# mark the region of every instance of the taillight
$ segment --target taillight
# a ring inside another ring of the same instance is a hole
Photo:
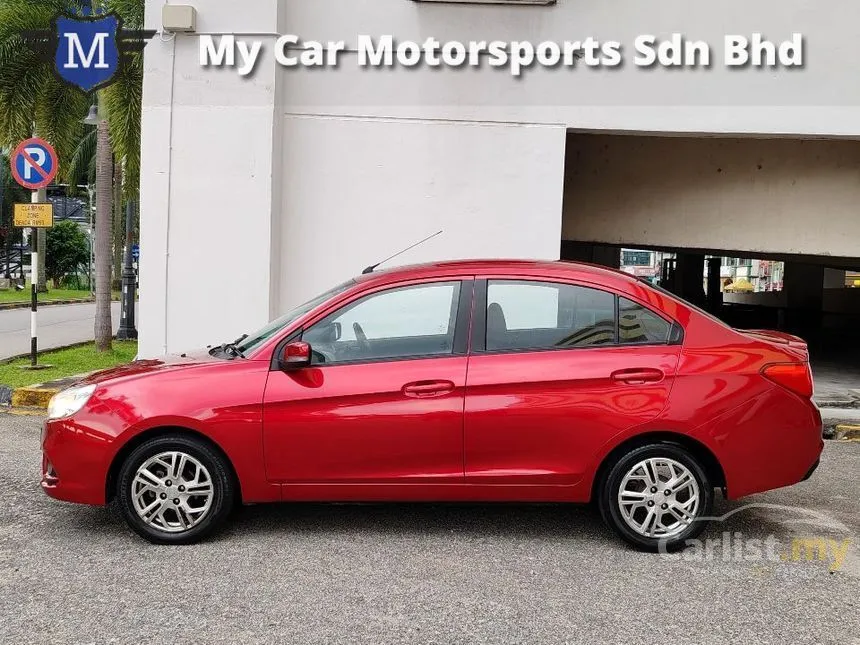
[[[811,372],[807,363],[795,363],[793,364],[774,364],[766,366],[762,371],[763,376],[775,383],[805,398],[811,398],[813,394],[813,384]]]

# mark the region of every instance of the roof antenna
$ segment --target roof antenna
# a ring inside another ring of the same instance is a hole
[[[368,267],[361,273],[364,275],[371,274],[380,266],[427,242],[432,239],[442,234],[443,230],[437,232],[405,249],[390,257],[374,265]]]

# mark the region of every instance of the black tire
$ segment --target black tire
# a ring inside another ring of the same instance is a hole
[[[146,441],[131,452],[122,464],[117,481],[116,499],[118,507],[131,529],[147,540],[155,544],[169,544],[178,545],[195,543],[209,536],[221,526],[234,508],[237,495],[231,468],[224,458],[206,442],[185,435],[175,434],[160,436]],[[139,467],[157,454],[174,451],[188,455],[202,464],[209,473],[212,486],[212,498],[209,508],[198,523],[181,532],[173,533],[154,527],[143,520],[135,508],[132,500],[133,482]]]
[[[682,549],[686,546],[685,542],[698,536],[707,526],[707,521],[702,518],[711,517],[714,497],[714,489],[704,469],[691,453],[679,444],[668,442],[659,442],[633,448],[616,458],[608,467],[595,495],[602,518],[621,538],[639,550],[651,552],[670,552]],[[639,463],[649,458],[664,458],[671,459],[687,468],[697,482],[699,493],[699,503],[692,522],[679,534],[666,538],[646,536],[634,530],[625,520],[619,507],[618,496],[620,487],[626,475]]]

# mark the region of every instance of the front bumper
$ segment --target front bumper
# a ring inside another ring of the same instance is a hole
[[[93,505],[104,505],[106,501],[106,485],[109,468],[115,452],[113,437],[85,416],[80,419],[75,418],[46,421],[43,426],[41,443],[42,451],[42,472],[41,487],[46,494],[58,500]]]

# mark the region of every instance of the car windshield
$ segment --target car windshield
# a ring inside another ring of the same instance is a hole
[[[236,346],[237,350],[243,354],[249,353],[286,327],[304,315],[333,297],[345,291],[356,283],[353,279],[324,293],[296,308],[244,339]]]

